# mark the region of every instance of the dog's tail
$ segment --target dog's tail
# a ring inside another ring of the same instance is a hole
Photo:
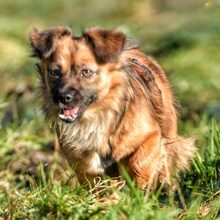
[[[182,171],[188,168],[189,168],[190,165],[192,160],[195,155],[196,151],[195,142],[195,138],[186,138],[179,136],[178,137],[176,143],[172,146],[172,150],[170,149],[173,153],[174,158],[173,159],[174,164],[177,170],[177,172]]]
[[[171,177],[177,177],[179,172],[183,171],[190,167],[190,165],[195,155],[196,151],[195,142],[195,138],[186,138],[179,136],[176,137],[178,138],[166,139],[168,138],[163,139],[162,144],[164,150],[163,151],[163,156],[161,161],[163,165],[162,166],[163,168],[161,169],[160,178],[165,181],[169,183],[173,182]]]

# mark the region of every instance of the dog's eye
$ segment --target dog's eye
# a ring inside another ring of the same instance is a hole
[[[86,78],[89,79],[94,75],[94,71],[93,71],[89,69],[84,69],[81,71],[81,75]]]
[[[48,70],[49,77],[52,79],[57,80],[61,77],[61,71],[58,69],[52,69]]]

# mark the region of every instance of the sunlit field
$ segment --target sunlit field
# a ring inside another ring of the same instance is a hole
[[[220,2],[216,0],[205,1],[157,0],[153,1],[141,0],[102,1],[96,0],[91,1],[87,0],[55,0],[51,1],[41,0],[32,1],[26,0],[6,0],[0,2],[0,84],[1,88],[0,97],[0,219],[149,219],[208,219],[220,219],[220,46]],[[122,180],[118,183],[107,179],[101,182],[97,180],[95,187],[84,188],[77,183],[73,169],[69,167],[65,160],[58,151],[50,125],[40,108],[40,101],[38,85],[39,80],[34,67],[35,60],[30,57],[29,32],[34,28],[47,28],[58,25],[69,26],[76,35],[80,35],[82,30],[91,27],[114,28],[121,30],[128,36],[139,40],[141,50],[156,58],[166,71],[176,97],[176,101],[179,105],[179,133],[185,136],[195,136],[198,151],[189,170],[179,176],[177,190],[170,188],[164,190],[161,186],[149,192],[137,190],[128,175],[124,172],[125,185]]]

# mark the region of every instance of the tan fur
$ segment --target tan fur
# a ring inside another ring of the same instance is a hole
[[[157,62],[139,51],[129,43],[129,48],[125,48],[126,39],[123,33],[116,31],[110,31],[94,29],[84,32],[82,38],[74,40],[67,30],[59,31],[52,29],[52,34],[38,32],[34,31],[30,36],[33,49],[40,51],[45,38],[51,42],[52,49],[44,45],[43,48],[48,48],[45,56],[36,55],[41,59],[40,68],[42,79],[42,88],[44,99],[44,107],[54,123],[61,147],[70,164],[75,167],[79,179],[82,183],[86,178],[91,181],[96,176],[104,176],[104,168],[101,163],[101,158],[110,155],[119,164],[123,164],[134,178],[137,185],[144,187],[156,179],[162,179],[169,182],[174,166],[176,167],[175,174],[187,167],[195,151],[192,139],[185,139],[177,135],[177,116],[172,92],[165,74]],[[98,91],[98,97],[96,101],[86,108],[81,117],[74,122],[69,124],[58,118],[59,108],[52,101],[50,84],[46,72],[48,66],[58,64],[62,70],[62,80],[66,86],[71,85],[78,88],[86,88]],[[88,81],[78,74],[72,75],[72,65],[78,70],[83,66],[87,66],[97,71],[97,75]],[[137,63],[133,62],[131,58],[135,58]],[[145,71],[146,67],[149,73]]]

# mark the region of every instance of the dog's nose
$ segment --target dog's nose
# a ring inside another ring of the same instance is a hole
[[[73,100],[73,95],[72,95],[69,93],[63,93],[61,94],[60,95],[60,100],[63,104],[67,104],[66,105],[71,103]]]

